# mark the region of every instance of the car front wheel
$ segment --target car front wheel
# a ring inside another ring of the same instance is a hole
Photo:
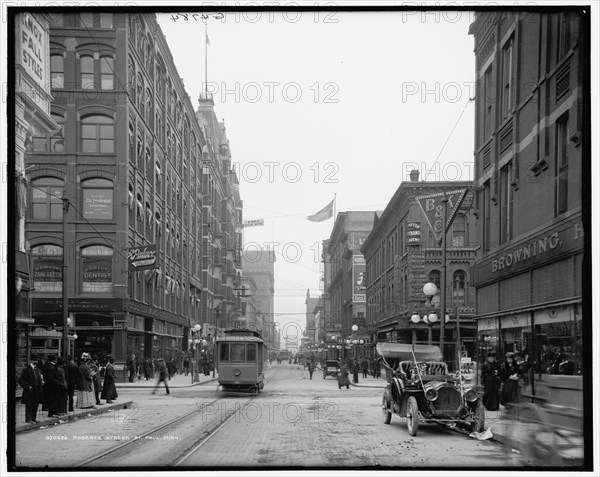
[[[390,404],[385,394],[384,395],[382,399],[382,419],[384,424],[388,424],[391,422],[392,414],[392,413],[390,409]]]
[[[416,399],[414,396],[409,396],[407,403],[407,425],[408,431],[411,436],[416,436],[418,431],[419,423],[418,411],[418,407]]]

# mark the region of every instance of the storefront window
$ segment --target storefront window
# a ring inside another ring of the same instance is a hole
[[[54,245],[41,245],[32,248],[33,266],[33,278],[34,288],[36,292],[62,292],[62,279],[63,251],[62,247]]]
[[[110,293],[112,290],[112,266],[113,250],[109,247],[98,245],[82,248],[81,254],[83,273],[82,288],[82,292],[99,293]]]

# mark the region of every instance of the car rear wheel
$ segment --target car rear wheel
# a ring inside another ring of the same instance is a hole
[[[416,399],[414,396],[409,396],[407,403],[407,425],[408,431],[411,436],[416,436],[418,431],[419,423],[418,411],[418,407]]]
[[[477,399],[474,410],[474,419],[472,423],[472,432],[483,432],[485,425],[485,409],[483,403],[481,399]]]
[[[392,416],[391,407],[389,402],[385,394],[384,395],[382,399],[382,419],[384,424],[389,424],[391,421]]]

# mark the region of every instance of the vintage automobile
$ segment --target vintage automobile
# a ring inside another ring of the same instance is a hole
[[[405,417],[409,434],[413,437],[417,434],[420,422],[444,424],[453,424],[468,427],[473,431],[480,432],[484,430],[485,409],[475,387],[465,384],[461,378],[449,374],[447,365],[443,360],[439,347],[435,346],[394,343],[378,343],[377,349],[382,365],[385,369],[387,382],[382,399],[382,416],[384,424],[389,424],[393,414]]]
[[[340,366],[340,362],[337,360],[326,360],[325,364],[323,368],[323,379],[324,379],[328,376],[332,376],[337,378],[339,372]]]

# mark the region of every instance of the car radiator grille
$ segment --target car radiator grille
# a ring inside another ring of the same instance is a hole
[[[447,387],[443,387],[438,389],[438,397],[433,403],[434,408],[439,412],[447,412],[454,413],[458,411],[460,407],[461,403],[460,395],[455,388]]]

